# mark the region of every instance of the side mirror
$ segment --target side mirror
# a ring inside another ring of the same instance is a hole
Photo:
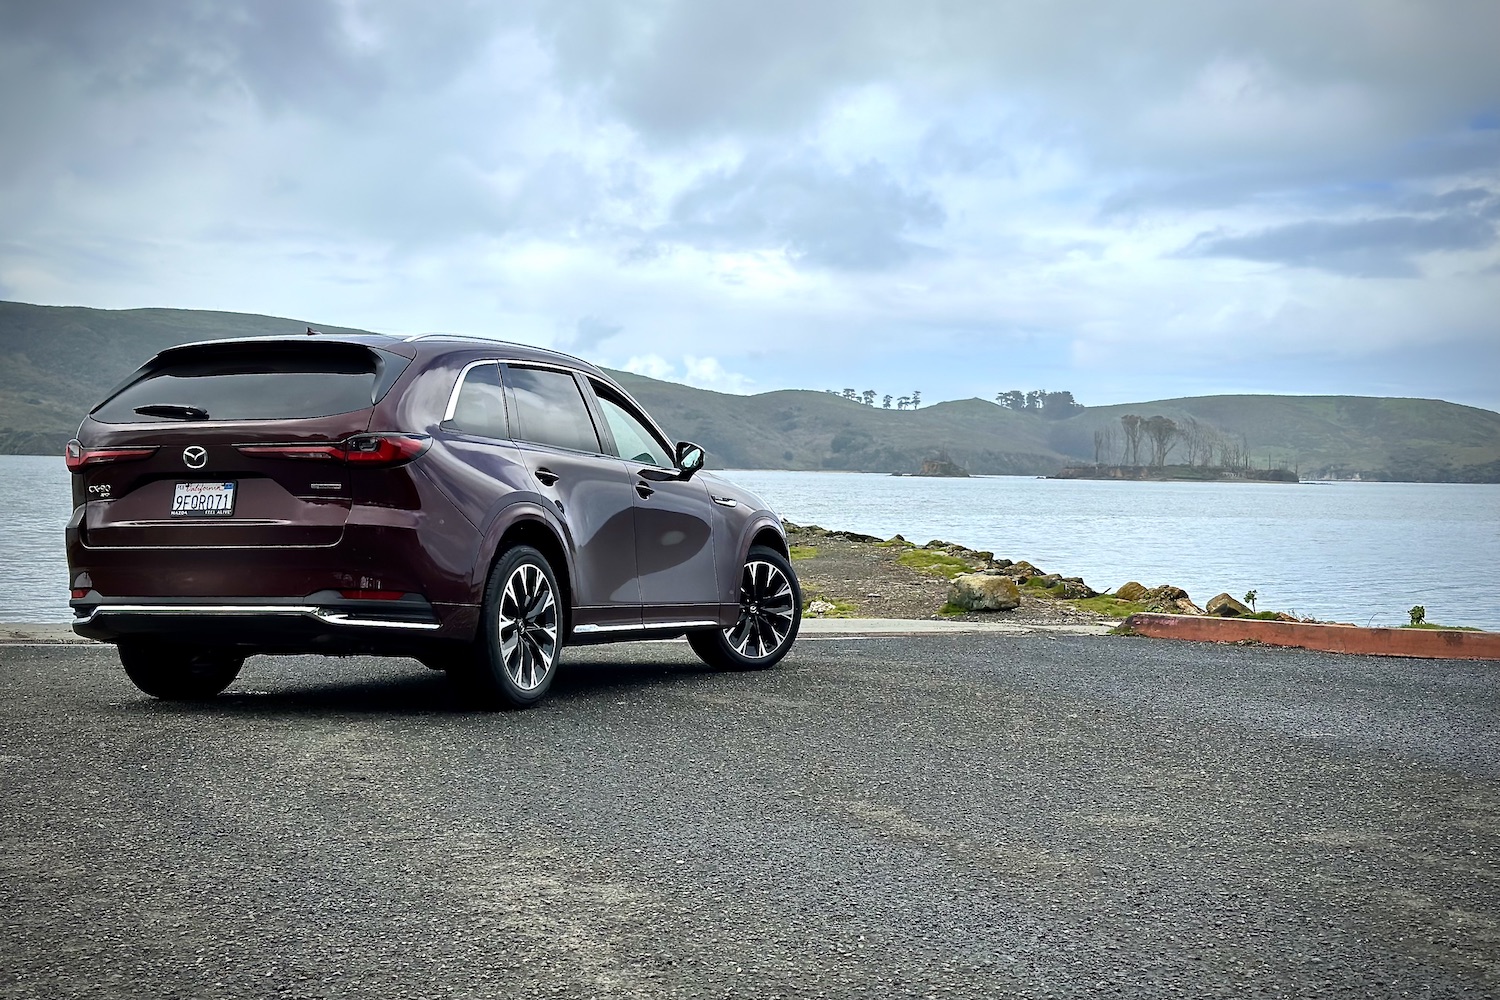
[[[689,479],[704,466],[706,456],[704,450],[699,446],[691,442],[682,441],[677,443],[675,458],[683,480]]]

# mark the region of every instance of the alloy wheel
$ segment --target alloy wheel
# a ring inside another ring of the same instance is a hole
[[[792,585],[783,571],[771,562],[755,560],[746,563],[742,574],[740,614],[735,625],[722,631],[727,642],[740,655],[757,659],[771,655],[785,643],[791,633],[794,621],[795,599]]]
[[[506,582],[499,608],[499,633],[501,658],[506,672],[517,688],[527,691],[537,688],[550,674],[557,651],[558,612],[552,587],[541,568],[531,563],[524,563],[515,568]]]

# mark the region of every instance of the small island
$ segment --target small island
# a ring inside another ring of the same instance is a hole
[[[922,477],[969,478],[970,474],[966,469],[954,462],[946,451],[941,451],[937,457],[924,460],[920,470],[914,475]]]

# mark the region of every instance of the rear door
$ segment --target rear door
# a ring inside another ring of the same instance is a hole
[[[605,453],[577,377],[566,369],[537,365],[508,364],[503,370],[511,420],[510,431],[541,495],[554,505],[570,532],[576,570],[574,604],[580,624],[633,625],[640,623],[641,592],[637,576],[632,478],[621,460]]]
[[[93,410],[80,430],[77,490],[88,504],[82,527],[84,543],[92,548],[216,548],[335,545],[341,539],[357,474],[337,458],[339,444],[368,430],[373,405],[403,371],[408,359],[375,348],[342,342],[275,341],[199,345],[166,351]]]

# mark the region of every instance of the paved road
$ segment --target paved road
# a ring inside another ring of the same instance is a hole
[[[446,996],[1500,996],[1500,664],[1391,661],[1113,637],[970,635],[806,641],[770,675],[706,673],[681,643],[576,651],[551,700],[526,714],[475,715],[454,704],[443,679],[408,661],[257,659],[220,701],[206,707],[167,706],[136,695],[103,647],[0,647],[0,997]]]

